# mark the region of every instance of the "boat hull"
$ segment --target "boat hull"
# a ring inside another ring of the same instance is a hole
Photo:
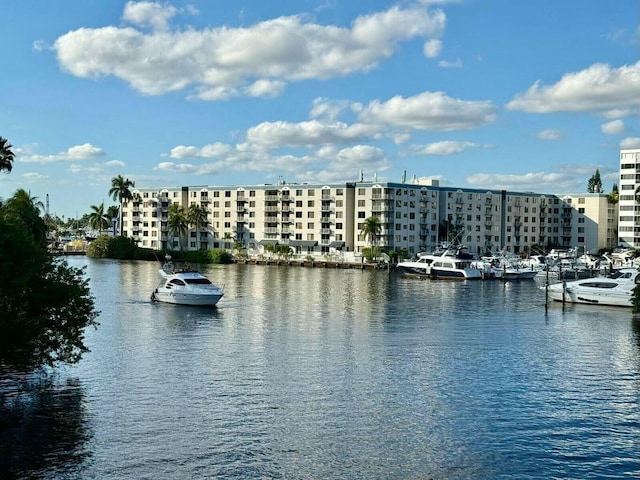
[[[402,265],[398,264],[396,267],[403,273],[409,275],[413,275],[428,276],[430,268],[423,266],[418,266]]]
[[[215,306],[224,295],[221,293],[200,294],[188,293],[182,293],[171,291],[166,292],[159,289],[152,294],[152,300],[160,302],[179,305],[202,306]]]
[[[611,306],[630,307],[632,306],[630,295],[616,294],[618,295],[601,295],[597,294],[572,291],[568,291],[563,295],[562,290],[549,290],[548,295],[552,300],[562,302],[582,304]]]
[[[450,270],[433,267],[431,269],[431,277],[439,279],[457,279],[461,280],[482,279],[482,271],[475,269],[452,269]]]
[[[538,272],[534,270],[506,270],[501,277],[507,280],[522,280],[533,279],[537,276]]]
[[[632,307],[633,296],[636,288],[640,283],[640,272],[635,268],[624,268],[613,272],[608,277],[597,277],[575,281],[558,283],[542,287],[547,292],[547,296],[553,300],[557,301],[582,304],[627,307]]]

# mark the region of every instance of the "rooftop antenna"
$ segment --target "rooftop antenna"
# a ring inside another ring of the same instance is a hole
[[[403,170],[402,179],[401,183],[406,183],[406,170]]]
[[[360,182],[363,182],[364,176],[363,170],[360,170],[360,174],[359,179]]]

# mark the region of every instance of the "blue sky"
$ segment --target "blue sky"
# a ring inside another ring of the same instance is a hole
[[[437,178],[442,186],[554,193],[586,192],[587,181],[598,167],[607,193],[617,180],[620,148],[640,148],[639,117],[640,103],[639,2],[635,0],[549,0],[367,1],[327,0],[144,2],[66,0],[62,2],[23,0],[3,3],[1,24],[0,135],[11,142],[16,158],[11,174],[0,173],[0,197],[6,198],[22,187],[43,201],[49,194],[50,212],[68,218],[90,212],[90,205],[115,204],[108,196],[112,178],[119,174],[134,181],[137,187],[255,184],[285,182],[329,183],[358,180],[360,170],[368,180],[400,182],[404,171],[408,178]]]

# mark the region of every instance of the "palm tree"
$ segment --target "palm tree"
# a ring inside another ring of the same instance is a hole
[[[94,230],[98,230],[100,236],[103,230],[109,227],[110,221],[104,211],[104,203],[101,203],[99,206],[93,205],[90,208],[92,209],[92,213],[89,214],[89,226]]]
[[[32,197],[29,192],[23,189],[18,189],[14,195],[4,205],[2,214],[8,217],[16,219],[31,231],[35,238],[46,245],[46,240],[48,228],[45,222],[40,216],[40,211],[45,207],[36,197]]]
[[[169,231],[175,236],[179,236],[179,242],[180,250],[182,250],[182,238],[188,231],[189,222],[188,221],[184,209],[177,203],[173,203],[169,206],[168,213],[168,225]]]
[[[376,245],[382,229],[382,225],[379,218],[375,216],[366,218],[361,230],[362,233],[371,246],[371,254],[374,259],[377,258],[377,253]]]
[[[198,234],[200,230],[207,226],[208,222],[207,218],[208,216],[208,212],[205,208],[201,206],[196,204],[191,204],[186,214],[186,217],[188,224],[194,227],[196,231],[196,237],[199,238]]]
[[[119,217],[119,213],[120,209],[117,205],[112,205],[107,208],[106,215],[109,220],[111,227],[113,223],[113,219]],[[114,230],[113,234],[115,235],[116,233]]]
[[[39,197],[31,196],[29,192],[23,189],[18,189],[15,193],[13,197],[7,202],[7,206],[11,208],[11,205],[18,207],[30,206],[34,208],[39,212],[44,209],[44,204],[37,199]]]
[[[361,233],[363,234],[365,238],[372,246],[376,245],[382,229],[382,225],[379,218],[375,216],[373,216],[366,219],[362,227]]]
[[[12,150],[12,146],[7,140],[0,136],[0,171],[3,170],[10,172],[12,171],[12,166],[14,159],[14,154]]]
[[[233,241],[235,241],[235,237],[229,232],[225,232],[223,238],[224,244],[226,249],[230,248],[229,245]]]
[[[131,191],[131,188],[135,187],[135,183],[122,177],[122,175],[118,175],[117,177],[112,178],[112,186],[109,192],[109,194],[113,200],[118,200],[120,205],[118,215],[119,235],[122,236],[123,230],[123,224],[121,215],[122,213],[122,204],[124,200],[133,200],[133,195]]]

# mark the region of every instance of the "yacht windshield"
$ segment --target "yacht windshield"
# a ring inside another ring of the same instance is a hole
[[[210,281],[206,278],[187,278],[185,280],[187,284],[196,285],[208,285],[212,283],[211,281]]]

